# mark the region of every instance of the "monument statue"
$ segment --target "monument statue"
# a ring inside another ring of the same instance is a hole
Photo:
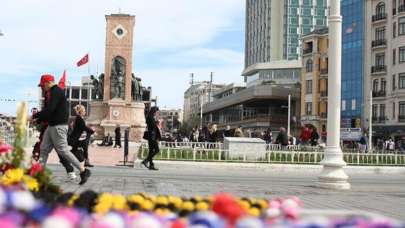
[[[91,83],[93,86],[92,94],[92,98],[93,100],[97,100],[98,98],[98,89],[99,85],[97,84],[99,84],[98,80],[93,76],[95,75],[91,75],[90,77]]]
[[[138,96],[137,98],[138,88],[138,84],[135,76],[134,73],[132,73],[131,78],[131,95],[132,101],[139,101]]]
[[[111,99],[118,98],[125,99],[125,70],[126,66],[125,61],[122,57],[118,56],[113,59],[112,67],[111,68],[111,85],[110,89],[111,93]]]
[[[98,99],[102,100],[104,95],[104,73],[101,73],[99,76],[98,80],[98,84],[97,93]]]
[[[142,91],[141,78],[137,77],[136,79],[137,83],[137,91],[136,89],[137,93],[137,96],[139,101],[142,101]]]

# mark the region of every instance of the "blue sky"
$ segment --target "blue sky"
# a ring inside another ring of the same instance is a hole
[[[0,113],[14,114],[16,103],[1,101],[1,99],[38,100],[38,81],[41,74],[48,72],[59,78],[65,68],[67,69],[68,79],[73,84],[79,84],[81,76],[87,75],[87,66],[78,68],[74,65],[85,53],[90,52],[90,72],[96,74],[97,66],[100,73],[104,71],[105,14],[121,12],[136,15],[133,71],[142,78],[144,85],[153,87],[153,95],[158,97],[158,106],[175,107],[183,107],[183,94],[187,87],[190,79],[189,74],[194,71],[196,80],[208,80],[210,72],[214,72],[214,82],[221,83],[240,82],[244,79],[239,75],[243,69],[244,29],[244,0],[122,0],[115,1],[101,0],[84,1],[75,0],[1,0],[0,5],[0,30],[6,35],[0,36]]]

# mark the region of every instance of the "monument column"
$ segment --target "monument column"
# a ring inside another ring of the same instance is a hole
[[[330,0],[329,25],[329,60],[328,93],[329,91],[328,100],[327,136],[327,146],[324,153],[324,158],[321,162],[323,169],[318,179],[318,186],[322,188],[339,189],[350,189],[350,185],[348,182],[348,177],[344,171],[343,168],[346,164],[343,158],[343,154],[340,145],[340,132],[341,110],[341,50],[342,28],[342,17],[340,13],[340,0]]]

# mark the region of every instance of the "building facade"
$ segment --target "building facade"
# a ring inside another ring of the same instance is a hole
[[[325,29],[316,30],[303,37],[303,51],[302,62],[303,66],[301,78],[301,123],[306,125],[309,124],[314,126],[321,132],[325,132],[326,128],[328,96],[328,28],[323,28]]]
[[[364,107],[364,90],[363,85],[364,75],[364,58],[365,32],[364,28],[365,10],[365,0],[341,0],[341,11],[343,19],[342,28],[342,73],[341,77],[342,81],[341,88],[341,126],[347,128],[358,128],[362,127],[362,121],[364,127],[364,117],[363,113]]]
[[[218,90],[224,87],[226,85],[218,84],[213,84],[207,80],[202,82],[192,82],[189,88],[185,91],[184,96],[184,105],[183,122],[194,122],[200,119],[201,112],[201,108],[204,104],[208,103],[213,100],[213,94]]]
[[[327,26],[327,0],[280,0],[276,1],[266,0],[246,0],[246,23],[245,46],[245,72],[248,67],[258,63],[262,63],[281,60],[297,60],[301,54],[301,43],[300,39],[302,35],[309,33],[313,30]]]
[[[364,67],[365,73],[364,88],[365,105],[364,110],[366,118],[369,117],[370,111],[372,115],[373,135],[377,138],[393,137],[397,139],[405,135],[405,0],[366,0],[366,14],[365,21],[366,31],[365,50],[364,54],[365,58]],[[372,98],[372,105],[370,108],[370,94]]]

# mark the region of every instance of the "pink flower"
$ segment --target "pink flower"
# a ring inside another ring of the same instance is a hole
[[[3,154],[11,152],[13,149],[14,148],[10,145],[5,143],[1,143],[0,146],[0,154]]]
[[[29,171],[29,173],[32,177],[33,176],[42,171],[43,169],[42,165],[41,164],[37,162],[38,163],[33,163]]]

